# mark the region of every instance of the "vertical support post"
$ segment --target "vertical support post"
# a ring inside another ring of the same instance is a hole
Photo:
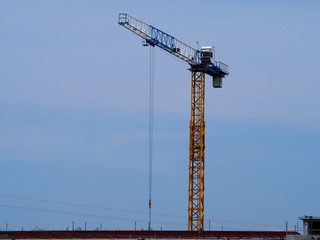
[[[135,222],[135,232],[136,230],[136,220]]]
[[[85,232],[87,229],[87,223],[85,221]]]
[[[211,221],[209,219],[209,231],[211,231]]]
[[[74,231],[74,221],[72,221],[72,231]]]
[[[189,155],[189,189],[188,212],[188,231],[202,231],[204,228],[204,175],[205,166],[204,162],[205,148],[205,123],[204,119],[205,81],[205,75],[202,69],[192,68],[191,73],[192,77],[191,82],[191,109],[190,132]]]
[[[6,223],[6,231],[8,231],[8,223]]]

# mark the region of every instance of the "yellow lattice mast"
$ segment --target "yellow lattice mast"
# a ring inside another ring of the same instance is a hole
[[[204,178],[205,164],[204,160],[205,152],[205,127],[204,114],[205,92],[205,74],[212,76],[213,80],[213,87],[218,88],[222,88],[222,78],[229,74],[228,67],[225,63],[214,61],[214,46],[202,47],[201,51],[193,48],[172,36],[125,13],[120,13],[118,23],[144,39],[144,46],[156,46],[164,50],[186,62],[191,66],[190,70],[192,75],[191,88],[191,110],[190,133],[189,158],[189,165],[188,224],[188,230],[193,231],[199,231],[204,230]],[[148,205],[151,213],[151,201]]]
[[[195,230],[203,230],[204,206],[204,173],[205,167],[204,163],[205,147],[205,125],[204,116],[205,94],[205,75],[202,69],[193,68],[191,71],[191,110],[190,131],[189,154],[189,189],[188,212],[188,230],[194,231]]]

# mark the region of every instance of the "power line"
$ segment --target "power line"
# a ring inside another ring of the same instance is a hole
[[[146,223],[146,221],[142,220],[137,220],[129,218],[123,218],[107,216],[101,215],[91,214],[72,212],[68,211],[54,210],[39,208],[27,207],[12,205],[4,204],[0,204],[0,207],[3,207],[17,209],[32,211],[43,212],[50,213],[67,215],[80,216],[97,218],[108,219],[112,219],[117,220],[144,223]],[[184,225],[184,223],[174,222],[170,222],[156,221],[155,224],[177,225]],[[20,224],[14,223],[16,224],[10,224],[13,225],[22,225]],[[110,222],[107,223],[110,224]],[[45,223],[48,224],[50,223]],[[93,224],[95,223],[90,223]]]
[[[0,204],[0,207],[4,207],[18,209],[34,211],[51,213],[69,215],[80,216],[98,218],[107,219],[126,220],[134,221],[134,219],[126,218],[113,217],[100,215],[92,214],[79,213],[66,211],[57,210],[53,210],[38,208],[28,207],[18,206],[14,205]],[[142,221],[144,220],[140,220],[138,221]]]
[[[96,209],[104,210],[121,212],[128,213],[132,213],[145,215],[148,213],[146,212],[132,210],[109,208],[104,207],[85,204],[73,203],[61,201],[48,200],[31,198],[25,197],[0,194],[0,197],[5,198],[24,200],[39,202],[56,204],[77,207],[82,207]],[[268,224],[252,223],[244,222],[232,221],[217,219],[205,219],[205,221],[207,221],[211,220],[212,223],[222,224],[239,225],[253,225],[257,226],[274,227],[284,227],[278,223],[279,224]],[[157,213],[151,213],[154,215],[165,217],[177,218],[182,219],[187,219],[185,218],[187,217],[174,215]],[[141,220],[138,221],[141,222],[145,222],[147,221]],[[18,207],[21,209],[26,208],[24,207]],[[4,204],[0,205],[0,206],[5,207]],[[53,210],[45,210],[48,211],[53,212]],[[29,210],[31,210],[30,208],[26,207]],[[291,225],[289,226],[293,226],[295,225]],[[9,208],[9,205],[5,205],[8,206]],[[71,213],[70,211],[68,214]],[[100,216],[103,217],[105,216]]]
[[[139,214],[148,214],[145,212],[138,211],[132,210],[127,210],[121,209],[109,208],[98,206],[89,205],[85,204],[73,203],[68,202],[60,201],[47,200],[39,199],[25,197],[6,195],[0,194],[0,197],[11,198],[16,199],[33,201],[46,203],[50,203],[62,205],[74,206],[79,207],[83,207],[97,209],[114,211],[123,212],[129,212]]]
[[[16,196],[0,194],[0,197],[15,199],[33,201],[37,202],[50,203],[54,204],[63,205],[77,207],[82,207],[96,209],[112,211],[116,211],[120,212],[131,213],[146,215],[149,214],[146,212],[133,210],[123,209],[110,208],[85,204],[73,203],[61,201],[48,200],[42,199],[38,199],[26,197]],[[179,218],[184,219],[187,217],[172,215],[169,214],[153,213],[153,215],[161,216],[166,217]]]

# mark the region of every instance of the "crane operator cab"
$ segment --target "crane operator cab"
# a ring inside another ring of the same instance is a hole
[[[214,47],[212,46],[208,46],[206,47],[202,47],[201,50],[201,63],[205,65],[214,65]]]
[[[201,50],[201,63],[205,65],[214,65],[215,62],[214,57],[214,47],[212,46],[208,46],[206,47],[202,47]],[[213,79],[213,87],[216,88],[222,88],[222,77],[220,76],[214,76]]]

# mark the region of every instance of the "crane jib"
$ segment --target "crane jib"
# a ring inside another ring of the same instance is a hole
[[[151,25],[145,23],[125,13],[120,13],[118,23],[122,26],[133,32],[144,39],[148,44],[153,46],[157,46],[162,49],[177,57],[191,65],[192,68],[203,68],[205,73],[211,76],[219,76],[223,77],[228,74],[228,66],[220,62],[215,62],[211,65],[201,64],[201,51],[195,49],[186,44],[172,36],[162,31]]]

